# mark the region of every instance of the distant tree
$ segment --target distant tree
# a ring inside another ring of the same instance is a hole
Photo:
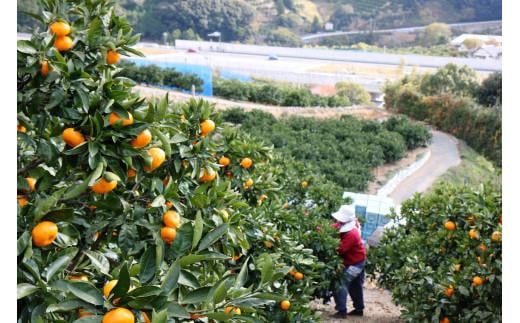
[[[428,25],[424,31],[422,37],[423,43],[426,45],[433,45],[444,44],[448,42],[451,36],[451,32],[450,28],[447,24],[441,23],[433,23]]]
[[[367,90],[360,85],[356,83],[350,82],[337,82],[336,85],[336,93],[338,96],[347,98],[352,104],[369,104],[371,101],[371,96]]]
[[[349,27],[352,22],[356,16],[354,13],[352,6],[348,5],[342,5],[338,4],[334,7],[334,11],[329,20],[334,24],[334,28],[337,30],[343,30]]]
[[[421,92],[427,95],[436,95],[448,93],[458,97],[474,97],[479,87],[476,72],[467,66],[461,66],[450,63],[437,70],[437,72],[431,75],[425,77],[421,84]]]
[[[265,42],[271,45],[282,46],[297,47],[302,45],[301,39],[294,33],[288,29],[283,27],[279,27],[279,28],[269,31],[266,37]]]
[[[283,0],[275,0],[274,3],[275,3],[275,7],[277,11],[277,14],[280,15],[284,14],[285,10],[285,6]]]
[[[463,45],[469,50],[475,49],[480,47],[483,43],[480,39],[468,38],[463,41]]]
[[[314,16],[311,26],[310,31],[313,33],[315,33],[321,30],[321,25],[317,16]]]
[[[182,33],[180,29],[174,29],[169,35],[168,41],[170,44],[174,44],[175,42],[175,40],[183,38],[182,37]]]
[[[496,107],[500,108],[502,104],[502,72],[496,72],[491,74],[483,81],[478,90],[477,97],[478,102],[483,105],[491,107]]]
[[[294,0],[283,0],[283,2],[286,8],[290,10],[295,11],[295,5]]]
[[[189,29],[183,32],[182,33],[182,38],[189,40],[199,40],[200,38],[200,36],[195,33],[190,27]]]

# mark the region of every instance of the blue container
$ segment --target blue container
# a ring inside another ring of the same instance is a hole
[[[194,74],[203,80],[203,92],[196,92],[197,94],[205,96],[213,96],[212,73],[210,66],[195,65],[172,62],[159,62],[142,58],[133,58],[125,58],[139,66],[155,65],[161,68],[175,68],[176,71],[183,73],[187,73]],[[162,87],[165,88],[174,89],[183,92],[188,93],[192,93],[188,90],[179,89],[171,87]]]
[[[365,218],[364,217],[366,216],[366,206],[359,205],[355,205],[355,212],[356,216]]]

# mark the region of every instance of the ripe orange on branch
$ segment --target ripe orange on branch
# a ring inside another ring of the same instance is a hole
[[[31,177],[27,177],[26,180],[29,187],[29,191],[33,192],[35,191],[35,187],[37,180]]]
[[[123,126],[127,126],[133,124],[134,120],[132,115],[129,111],[128,114],[128,119],[122,119],[117,113],[113,112],[109,115],[109,121],[110,125],[113,125],[120,120],[122,120],[120,124]]]
[[[161,228],[161,237],[167,244],[171,244],[175,240],[176,236],[177,233],[175,228],[168,227],[165,227]]]
[[[50,70],[50,68],[48,63],[49,62],[45,60],[41,62],[41,65],[40,72],[43,77],[47,76]]]
[[[50,32],[58,37],[61,36],[66,36],[71,33],[71,28],[69,24],[66,22],[61,21],[57,21],[50,24]]]
[[[444,226],[446,230],[450,231],[454,231],[456,228],[456,224],[452,221],[448,221],[444,223]]]
[[[300,272],[296,272],[294,275],[294,278],[297,280],[302,280],[304,278],[304,274]]]
[[[204,183],[211,181],[215,179],[217,174],[216,173],[213,169],[204,169],[202,176],[199,177],[199,180]]]
[[[282,300],[280,304],[280,308],[285,311],[286,311],[290,308],[291,304],[288,300]]]
[[[482,278],[478,276],[474,276],[472,280],[472,286],[475,287],[483,284],[483,280]]]
[[[449,285],[449,286],[445,288],[444,293],[447,297],[452,297],[454,293],[454,289],[452,285]]]
[[[57,36],[54,42],[54,47],[60,52],[68,51],[69,50],[73,47],[73,43],[72,39],[68,36]]]
[[[20,124],[18,124],[17,127],[17,131],[22,133],[26,133],[26,127]]]
[[[215,124],[212,120],[208,119],[200,123],[201,135],[203,137],[207,135],[212,132],[215,128]]]
[[[469,232],[469,237],[472,239],[478,239],[478,231],[475,229],[471,229]]]
[[[116,51],[110,49],[110,50],[107,51],[106,60],[107,64],[116,64],[119,62],[120,58],[120,54]]]
[[[149,172],[154,170],[162,165],[162,164],[165,160],[166,156],[164,151],[160,148],[155,147],[153,148],[152,148],[147,151],[148,155],[152,157],[152,160],[151,167],[145,166],[145,170]]]
[[[230,159],[228,157],[222,156],[219,160],[218,162],[220,165],[225,167],[229,165],[230,163]]]
[[[247,157],[245,158],[243,158],[240,164],[243,168],[248,169],[252,166],[253,163],[251,159]]]
[[[103,288],[103,294],[107,300],[112,290],[118,282],[118,280],[112,280],[108,282],[107,282]]]
[[[116,188],[117,185],[117,181],[115,180],[108,182],[110,181],[105,180],[105,178],[101,178],[91,187],[92,191],[99,194],[105,194],[111,191]]]
[[[73,148],[79,145],[84,142],[85,142],[85,138],[81,132],[77,131],[73,128],[68,128],[63,131],[62,136],[63,139],[67,145]]]
[[[20,207],[24,207],[28,202],[27,197],[26,199],[25,195],[17,195],[17,199],[18,203],[20,206]]]
[[[42,221],[35,226],[32,231],[32,237],[33,245],[37,247],[44,247],[50,245],[56,238],[58,234],[58,228],[56,224],[50,221]]]
[[[174,228],[176,229],[180,227],[180,223],[181,221],[180,217],[178,213],[174,211],[168,211],[164,213],[163,218],[163,222],[167,227]]]
[[[119,307],[120,308],[117,308],[113,309],[104,315],[103,318],[102,323],[133,323],[135,322],[135,318],[132,312],[128,309]]]
[[[152,135],[150,131],[147,129],[145,130],[143,130],[136,138],[131,141],[131,145],[136,149],[145,147],[146,146],[150,143],[152,139]]]
[[[501,239],[501,232],[497,231],[494,231],[491,236],[492,241],[495,242],[499,242]]]

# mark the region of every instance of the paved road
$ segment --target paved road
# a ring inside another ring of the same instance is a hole
[[[342,35],[348,35],[363,34],[368,32],[365,30],[356,30],[354,31],[342,31],[323,33],[319,33],[306,35],[301,37],[302,41],[307,41],[312,39],[323,38]],[[428,26],[415,26],[414,27],[410,27],[387,29],[383,29],[375,30],[372,32],[376,34],[381,33],[388,33],[392,32],[409,33],[423,30]],[[470,22],[468,23],[459,23],[447,24],[452,28],[462,27],[477,26],[483,26],[501,24],[503,20],[495,20],[493,21]]]
[[[437,131],[432,131],[433,137],[432,143],[429,148],[431,151],[431,156],[427,162],[419,169],[399,184],[396,188],[389,196],[394,199],[396,204],[400,204],[405,200],[410,198],[417,192],[424,192],[434,183],[436,179],[444,173],[451,167],[458,165],[460,162],[460,155],[457,146],[457,139],[444,133]]]

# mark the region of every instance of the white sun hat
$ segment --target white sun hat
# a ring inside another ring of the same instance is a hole
[[[342,223],[351,223],[355,224],[355,218],[356,220],[354,207],[350,205],[342,205],[338,211],[334,213],[332,213],[332,217]]]

